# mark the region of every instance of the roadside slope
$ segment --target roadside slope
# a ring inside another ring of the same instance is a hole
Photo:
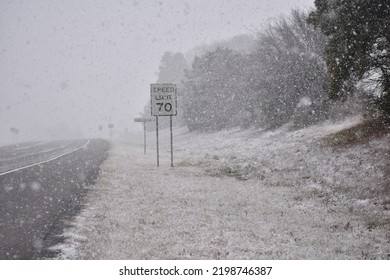
[[[91,187],[85,209],[71,224],[65,234],[66,242],[51,249],[61,252],[58,258],[73,259],[367,259],[390,259],[389,208],[374,198],[362,198],[360,192],[350,195],[341,188],[365,186],[367,182],[374,188],[386,179],[383,172],[377,170],[385,161],[367,160],[361,163],[373,150],[370,145],[388,150],[388,135],[365,147],[341,151],[321,146],[318,141],[325,135],[355,124],[358,120],[292,132],[283,129],[275,132],[247,131],[232,130],[213,134],[198,134],[179,130],[175,137],[176,168],[169,168],[169,152],[163,147],[161,166],[155,167],[155,155],[151,153],[145,156],[142,148],[120,144],[114,145],[109,157],[102,165],[102,173],[95,186]]]

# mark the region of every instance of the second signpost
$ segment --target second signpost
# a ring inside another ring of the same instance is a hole
[[[160,116],[170,116],[170,135],[171,157],[171,167],[173,167],[173,143],[172,120],[172,116],[177,116],[177,89],[176,84],[151,84],[150,90],[151,94],[151,115],[156,117],[156,134],[157,156],[157,166],[159,166],[159,151],[158,118]]]

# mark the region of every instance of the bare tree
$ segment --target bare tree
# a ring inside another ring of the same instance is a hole
[[[324,54],[326,39],[324,35],[306,21],[307,16],[304,12],[294,11],[288,19],[280,19],[265,30],[258,33],[257,47],[253,57],[254,62],[252,87],[257,91],[259,106],[262,112],[263,123],[268,126],[279,126],[291,120],[294,114],[307,114],[306,120],[313,122],[323,119],[327,116],[329,102],[326,92],[326,67],[324,59]]]

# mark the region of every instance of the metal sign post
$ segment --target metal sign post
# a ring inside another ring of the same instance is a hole
[[[11,130],[10,131],[12,134],[12,140],[13,144],[17,144],[18,140],[17,141],[17,137],[19,133],[19,129],[17,129],[13,127],[9,129]]]
[[[170,140],[171,152],[171,167],[174,167],[173,162],[173,136],[172,121],[172,116],[170,116],[170,138],[171,142]]]
[[[102,137],[103,126],[101,125],[100,124],[98,128],[99,132],[99,136]]]
[[[158,127],[158,116],[156,116],[156,137],[157,153],[157,166],[159,166],[159,139],[158,135],[159,137],[158,132],[159,132]]]
[[[112,123],[111,122],[108,126],[109,130],[110,141],[112,138],[112,129],[114,128],[114,124]]]
[[[146,154],[146,122],[143,122],[144,137],[144,154]]]
[[[150,122],[153,120],[150,118],[135,118],[134,121],[137,122],[141,122],[143,123],[144,137],[144,154],[146,154],[146,122]]]
[[[177,88],[176,84],[151,84],[151,114],[156,117],[156,127],[157,159],[157,166],[159,166],[159,149],[158,126],[158,116],[170,116],[170,129],[171,151],[171,167],[173,167],[173,144],[172,121],[172,116],[177,116]]]

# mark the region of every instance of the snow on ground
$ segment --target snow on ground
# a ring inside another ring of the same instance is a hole
[[[108,159],[103,163],[100,177],[87,196],[85,208],[70,224],[64,234],[65,242],[51,249],[61,252],[58,258],[67,259],[390,259],[390,250],[388,173],[389,136],[349,148],[331,148],[321,144],[322,137],[357,124],[360,119],[351,119],[337,124],[325,124],[297,131],[290,131],[286,128],[275,131],[245,130],[232,130],[209,134],[188,132],[184,129],[176,129],[174,138],[175,168],[170,168],[169,131],[161,131],[161,155],[160,168],[155,165],[154,134],[148,132],[148,153],[144,156],[142,145],[120,143],[114,144]]]

